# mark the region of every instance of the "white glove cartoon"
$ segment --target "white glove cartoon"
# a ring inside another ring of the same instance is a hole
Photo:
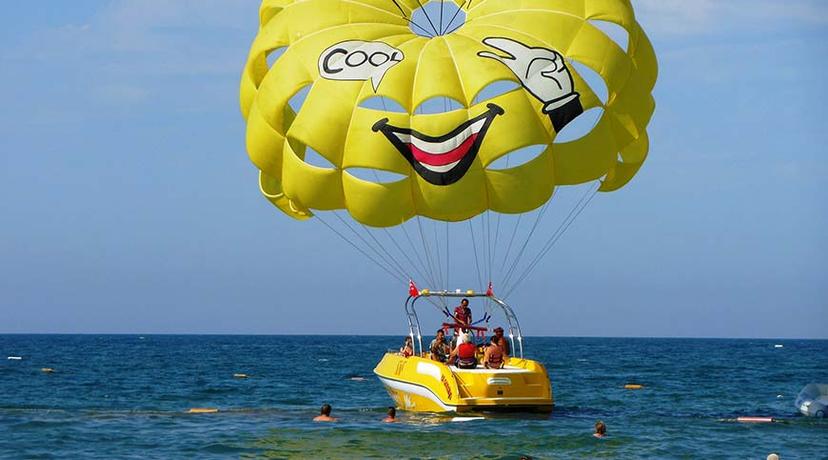
[[[489,37],[483,40],[484,44],[507,55],[502,56],[489,51],[480,51],[478,56],[497,60],[505,65],[516,75],[523,85],[532,95],[545,104],[542,112],[548,114],[552,120],[554,128],[558,132],[568,123],[583,112],[578,93],[574,91],[572,78],[563,56],[555,50],[530,47],[514,40],[500,37]]]

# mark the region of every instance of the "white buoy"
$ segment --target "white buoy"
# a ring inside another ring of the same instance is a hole
[[[18,356],[8,356],[7,359],[10,360],[22,360],[22,357]]]
[[[486,418],[484,417],[454,417],[450,420],[453,422],[464,422],[478,420],[483,420]]]
[[[772,423],[776,420],[771,417],[761,417],[745,416],[740,417],[736,417],[736,421],[740,423]]]
[[[782,344],[776,344],[775,343],[774,348],[782,348],[785,346]]]

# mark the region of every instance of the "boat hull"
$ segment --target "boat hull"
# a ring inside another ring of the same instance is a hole
[[[511,358],[504,369],[461,369],[421,357],[404,357],[395,353],[386,353],[374,370],[399,409],[420,412],[514,411],[535,411],[548,412],[552,410],[554,402],[550,383],[545,367],[538,362],[526,359]]]

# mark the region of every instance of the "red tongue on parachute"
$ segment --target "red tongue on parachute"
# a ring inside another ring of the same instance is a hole
[[[412,143],[407,143],[415,159],[421,163],[432,166],[445,166],[457,162],[467,155],[478,136],[478,132],[470,136],[461,144],[457,147],[443,154],[432,154],[418,148]]]

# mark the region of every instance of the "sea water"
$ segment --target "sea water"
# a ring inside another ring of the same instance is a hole
[[[452,416],[399,412],[399,424],[380,423],[391,400],[371,371],[387,349],[400,347],[403,337],[276,336],[0,335],[0,457],[5,458],[398,458],[694,458],[763,459],[773,451],[785,459],[828,458],[828,421],[799,416],[793,404],[798,391],[809,382],[828,382],[828,341],[569,338],[526,338],[526,356],[544,362],[552,379],[556,405],[552,415],[511,414],[455,421]],[[330,403],[339,423],[323,424],[311,422],[322,403]],[[740,416],[775,417],[776,423],[746,424],[729,421]],[[598,440],[591,435],[595,421],[604,420],[609,436]],[[187,414],[190,408],[217,408],[217,414]],[[639,391],[623,389],[629,383],[644,385]]]

